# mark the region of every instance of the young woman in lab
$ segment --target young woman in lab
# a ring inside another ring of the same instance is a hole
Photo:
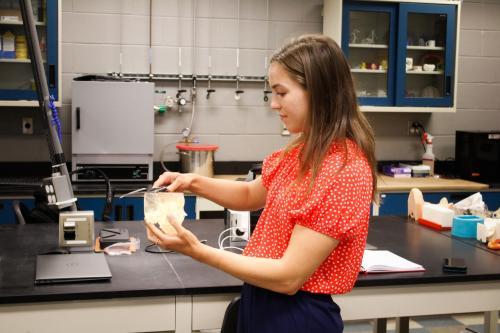
[[[285,45],[270,59],[269,80],[273,93],[271,105],[291,133],[298,134],[288,146],[269,155],[263,162],[262,176],[251,182],[242,182],[213,179],[191,174],[164,172],[153,186],[168,185],[169,191],[190,191],[230,209],[243,211],[264,208],[256,227],[242,255],[214,248],[201,243],[194,234],[169,217],[169,221],[177,231],[176,235],[167,235],[153,225],[147,224],[149,240],[164,248],[172,249],[232,275],[244,281],[238,319],[238,332],[342,332],[343,326],[339,308],[330,295],[349,292],[356,281],[366,241],[371,202],[376,184],[373,131],[363,114],[359,111],[349,66],[339,46],[330,38],[320,35],[307,35],[299,38]]]

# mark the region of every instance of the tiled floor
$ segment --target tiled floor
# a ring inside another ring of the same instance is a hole
[[[484,314],[475,313],[473,314],[464,314],[448,316],[427,316],[411,318],[409,325],[410,329],[410,333],[471,333],[475,332],[479,333],[483,333]],[[372,326],[370,321],[360,321],[354,322],[346,322],[344,332],[347,333],[372,333],[373,331]],[[388,320],[387,327],[387,332],[395,332],[395,320]],[[500,319],[499,319],[497,331],[500,332]],[[464,330],[467,328],[471,330]]]

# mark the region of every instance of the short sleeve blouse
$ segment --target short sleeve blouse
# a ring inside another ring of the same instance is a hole
[[[262,172],[262,181],[267,190],[266,204],[243,255],[278,259],[282,257],[288,245],[294,226],[298,224],[336,239],[340,242],[335,249],[305,283],[300,289],[315,293],[338,294],[345,293],[351,290],[357,278],[366,241],[372,193],[372,176],[369,164],[364,154],[352,140],[346,140],[346,145],[334,143],[323,163],[312,188],[309,192],[308,185],[311,176],[309,172],[301,181],[297,181],[300,145],[285,154],[281,151],[274,152],[264,160]]]

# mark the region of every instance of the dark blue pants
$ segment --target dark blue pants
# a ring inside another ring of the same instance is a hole
[[[238,320],[238,333],[278,333],[282,332],[291,333],[339,333],[343,331],[343,324],[339,307],[332,299],[330,295],[322,294],[317,294],[301,291],[292,296],[278,293],[253,286],[248,284],[244,284],[242,289]]]

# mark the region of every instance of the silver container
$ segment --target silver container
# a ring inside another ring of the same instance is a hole
[[[214,150],[185,150],[178,147],[179,151],[181,169],[181,173],[194,173],[200,175],[209,177],[213,177],[214,172],[213,170],[214,154]]]

